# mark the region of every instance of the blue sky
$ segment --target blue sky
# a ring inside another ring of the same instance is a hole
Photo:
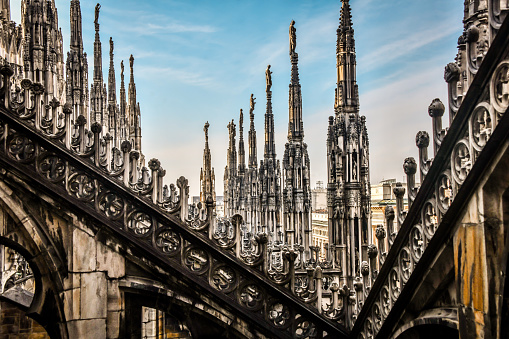
[[[311,181],[326,180],[326,133],[328,117],[333,114],[334,92],[336,81],[336,32],[341,4],[339,0],[271,0],[178,1],[174,0],[107,0],[102,2],[100,18],[104,76],[107,81],[109,36],[115,41],[115,66],[118,87],[120,83],[120,60],[127,61],[131,53],[135,56],[134,70],[142,116],[142,147],[147,159],[159,158],[167,172],[166,183],[174,182],[181,174],[189,179],[191,196],[198,194],[204,141],[203,126],[207,120],[210,124],[209,136],[216,177],[216,194],[221,195],[228,137],[226,125],[233,118],[237,124],[240,108],[248,112],[250,93],[256,97],[255,117],[258,145],[258,161],[263,157],[265,98],[265,67],[271,63],[273,74],[273,110],[275,118],[277,156],[281,159],[286,140],[288,117],[288,85],[290,78],[290,62],[288,52],[288,27],[292,19],[296,21],[299,68],[302,89],[304,130],[311,162]],[[357,66],[361,113],[366,116],[370,143],[371,180],[373,184],[385,178],[404,180],[402,166],[404,158],[417,155],[414,138],[418,130],[431,130],[431,120],[427,113],[427,106],[438,96],[447,105],[447,89],[443,77],[443,68],[456,56],[456,41],[462,30],[463,0],[395,0],[389,1],[367,0],[351,0],[357,55]],[[93,70],[94,11],[95,1],[81,1],[85,50],[88,54],[89,70]],[[56,0],[66,52],[69,45],[69,1]],[[19,22],[19,0],[11,1],[14,21]],[[247,142],[248,119],[244,119],[245,141]]]

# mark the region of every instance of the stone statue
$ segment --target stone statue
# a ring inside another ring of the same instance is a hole
[[[227,125],[228,131],[229,129],[229,135],[232,137],[230,138],[235,137],[235,126],[233,118],[232,121]]]
[[[120,66],[121,64],[121,77],[125,76],[124,75],[124,64],[122,59]]]
[[[101,7],[101,6],[98,2],[95,8],[95,19],[94,23],[97,24],[98,24],[99,15],[99,11]]]
[[[208,143],[208,130],[210,125],[209,125],[208,121],[207,121],[204,126],[205,138],[205,139]]]
[[[271,90],[272,82],[271,77],[272,71],[270,71],[271,64],[270,66],[270,63],[267,67],[265,74],[266,76],[266,92],[270,91]]]
[[[290,54],[296,53],[295,52],[296,46],[296,30],[294,26],[295,22],[293,19],[292,21],[289,28],[290,44]]]
[[[131,74],[133,71],[134,58],[132,54],[131,55],[129,60],[130,62],[130,64]]]
[[[111,36],[109,41],[110,45],[110,55],[113,55],[114,45],[112,38]]]
[[[250,101],[250,112],[252,113],[254,111],[255,103],[256,98],[253,97],[253,94],[251,94]]]

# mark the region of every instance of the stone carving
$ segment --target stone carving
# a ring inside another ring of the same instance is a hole
[[[94,23],[97,25],[98,24],[99,14],[101,6],[98,2],[95,7],[95,18]]]
[[[296,49],[296,29],[294,26],[295,22],[293,19],[292,21],[289,28],[290,49],[290,55],[294,54]]]
[[[266,92],[267,92],[271,91],[272,81],[271,76],[273,72],[270,70],[271,66],[270,64],[269,64],[266,69],[265,73],[266,79]]]
[[[256,101],[255,103],[256,98],[254,98],[253,94],[251,94],[250,99],[250,114],[252,114],[254,110],[255,106]]]

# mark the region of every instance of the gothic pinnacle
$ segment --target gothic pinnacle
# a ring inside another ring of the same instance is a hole
[[[296,44],[296,36],[295,21],[292,20],[289,28],[290,52],[290,57],[292,65],[291,72],[291,81],[289,87],[289,120],[288,141],[302,141],[304,135],[303,131],[302,108],[301,87],[299,82],[298,63],[298,55],[295,50]]]

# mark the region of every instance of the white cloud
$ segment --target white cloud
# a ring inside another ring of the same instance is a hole
[[[363,66],[357,71],[361,72],[365,72],[382,67],[416,50],[434,42],[442,39],[452,34],[457,33],[458,27],[449,23],[445,23],[420,31],[405,36],[401,39],[396,38],[393,42],[388,43],[377,49],[371,51],[361,57],[358,64]]]

